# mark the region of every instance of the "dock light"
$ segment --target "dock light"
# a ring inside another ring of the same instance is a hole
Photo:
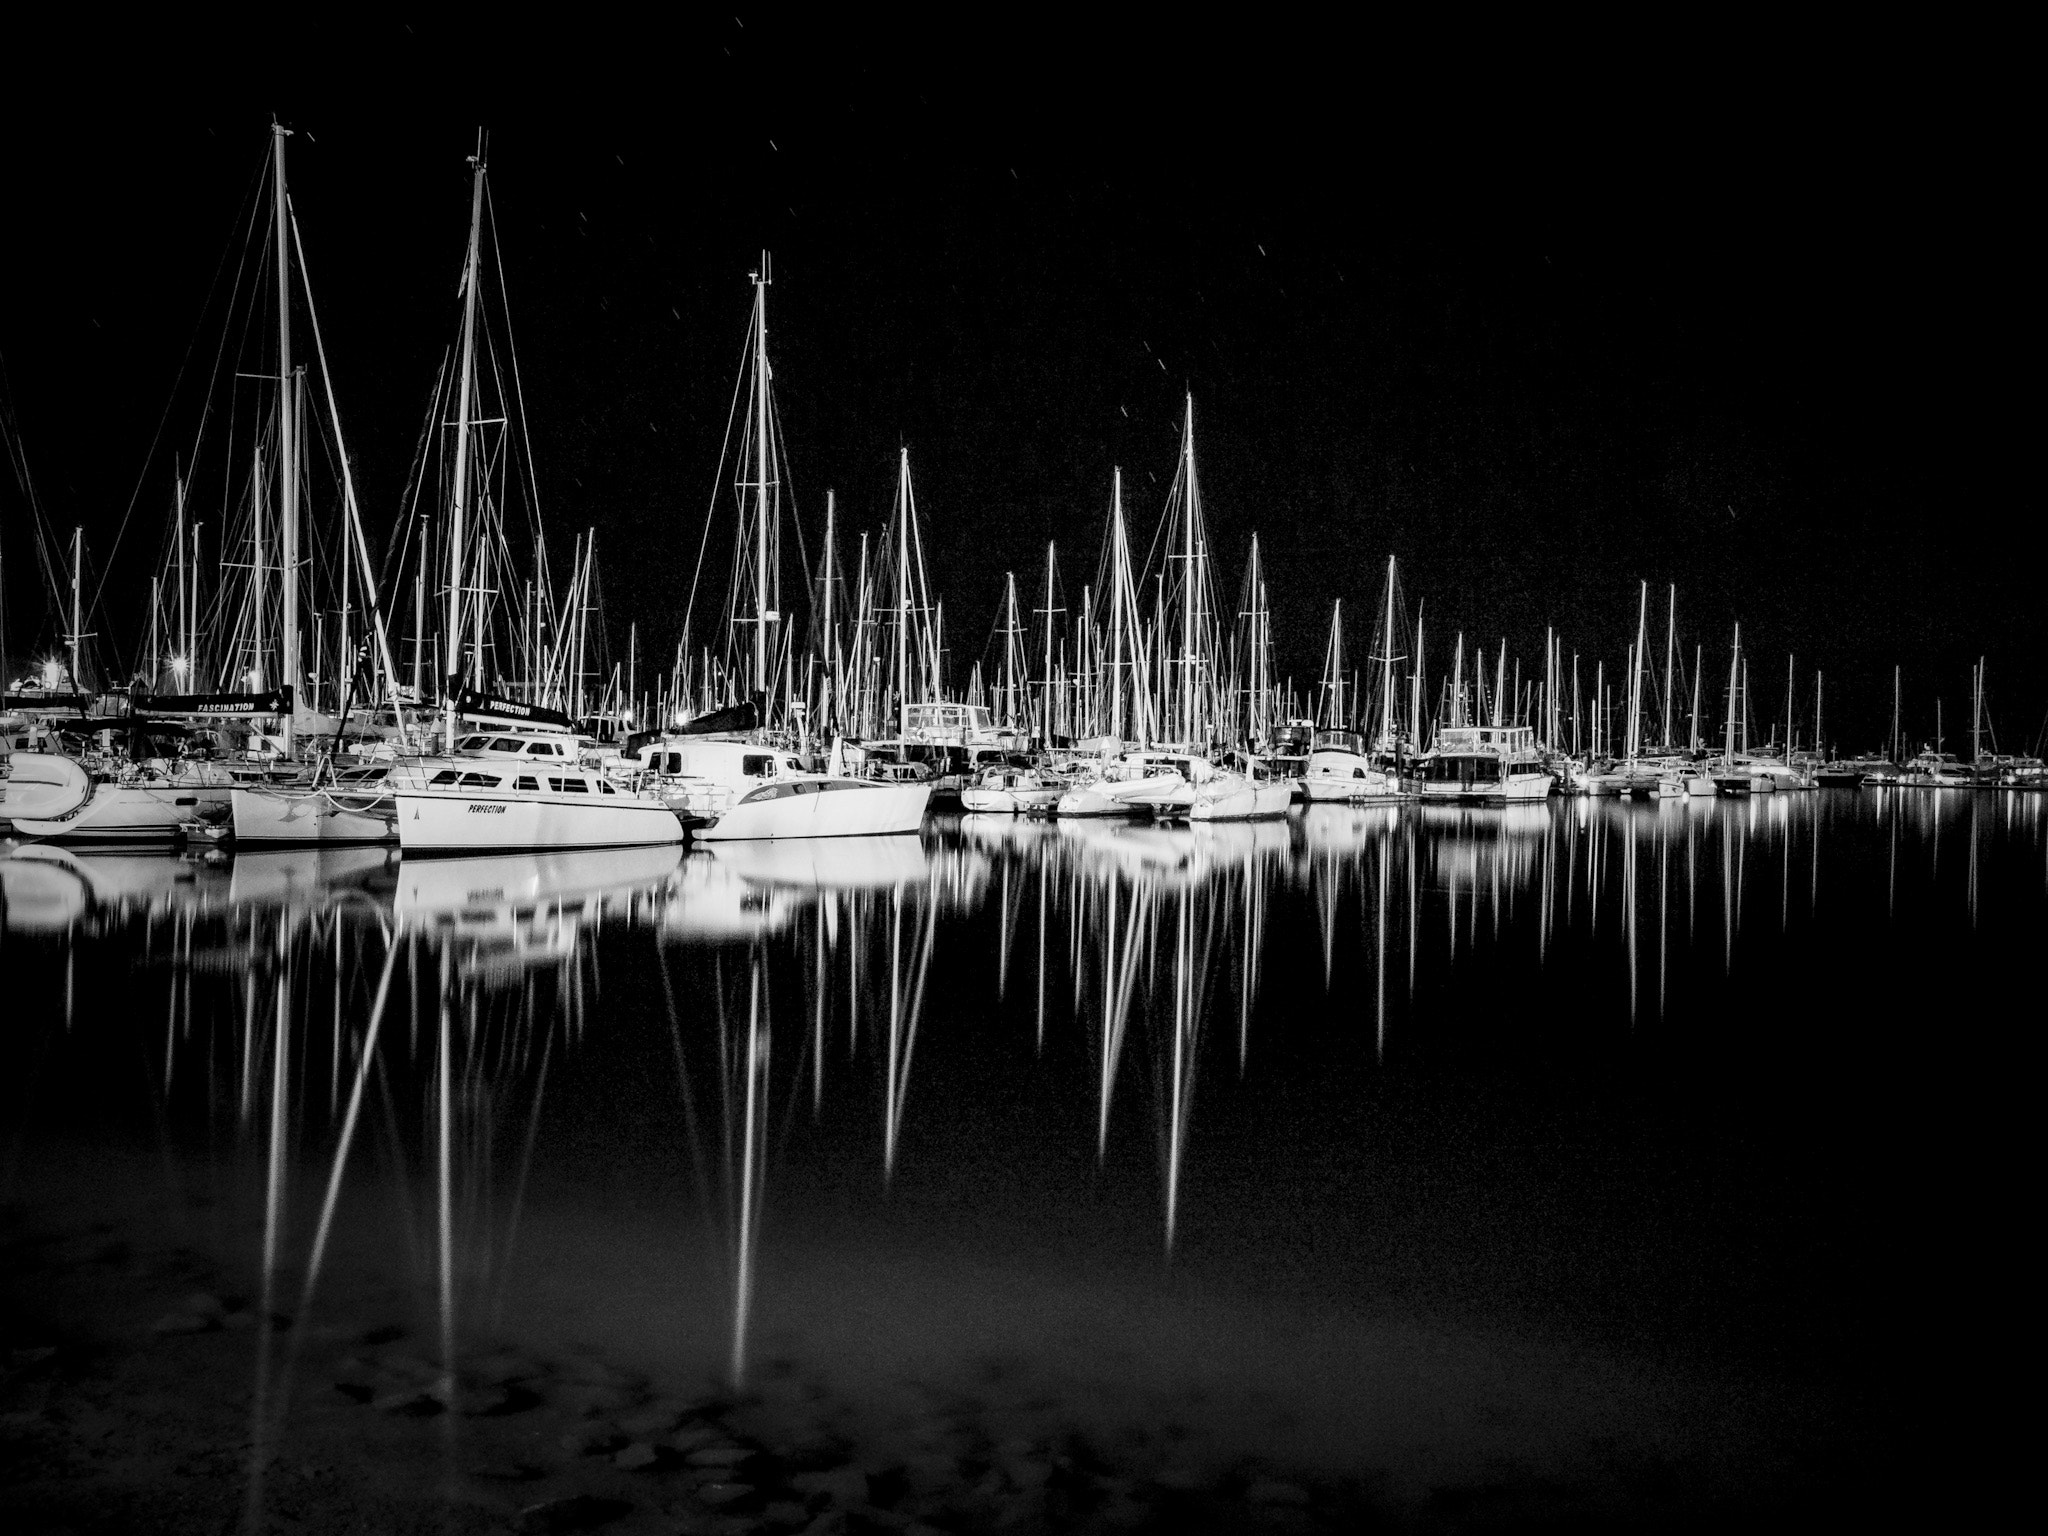
[[[54,691],[58,686],[61,674],[61,663],[55,659],[50,659],[43,664],[43,684],[46,689]]]
[[[181,678],[185,675],[189,664],[186,658],[179,656],[171,658],[170,665],[174,674]]]
[[[249,686],[253,688],[257,686],[259,682],[259,674],[253,669],[244,674],[244,680]]]

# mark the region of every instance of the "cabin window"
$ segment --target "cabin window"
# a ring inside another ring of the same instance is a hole
[[[612,784],[608,780],[602,779],[597,780],[597,787],[602,794],[609,795],[613,795],[617,792]]]
[[[520,776],[515,780],[514,789],[522,791],[538,791],[539,787],[537,779],[532,776]]]
[[[559,781],[561,790],[570,793],[590,793],[589,786],[587,781],[579,777],[566,777]]]
[[[485,788],[494,789],[500,786],[502,780],[499,776],[473,772],[462,774],[460,781],[461,787]]]
[[[490,750],[507,753],[517,753],[521,751],[523,745],[519,739],[511,737],[500,737],[493,739],[490,743]]]
[[[803,771],[802,766],[795,759],[784,759],[784,768],[791,773],[799,773]]]
[[[756,777],[772,777],[774,772],[774,759],[769,755],[748,754],[743,758],[742,771],[745,776]]]
[[[471,751],[484,749],[488,741],[488,737],[472,735],[462,738],[458,745],[458,750]]]
[[[456,770],[448,769],[437,772],[429,781],[431,786],[453,785],[457,780],[458,776]]]
[[[669,752],[667,756],[667,771],[671,774],[680,774],[684,771],[682,763],[682,754],[678,752]]]

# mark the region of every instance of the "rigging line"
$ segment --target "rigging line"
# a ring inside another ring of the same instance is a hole
[[[682,629],[683,640],[687,644],[690,636],[696,596],[712,524],[716,517],[722,487],[727,452],[731,445],[733,423],[737,419],[738,401],[749,371],[748,358],[752,349],[752,330],[750,324],[743,349],[741,365],[736,374],[734,392],[714,481],[714,486],[701,537]]]
[[[183,380],[199,341],[197,327],[181,362],[144,459],[142,470],[135,484],[92,598],[90,611],[98,611],[107,576],[111,571],[167,426]],[[255,200],[258,192],[271,173],[271,151],[266,145],[260,169],[245,197],[244,208],[249,211],[253,223]],[[201,309],[202,322],[219,287],[220,274],[227,266],[227,252],[225,248],[208,289],[207,298]],[[247,243],[245,239],[238,243],[242,253],[242,263],[238,265],[234,291],[239,292],[242,271],[246,269]],[[201,428],[211,413],[210,404],[213,391],[209,387],[207,408],[202,411]],[[228,327],[224,326],[220,350],[225,351]],[[216,353],[214,379],[219,378],[219,357]]]
[[[509,292],[504,273],[501,244],[496,233],[494,197],[490,183],[486,180],[484,191],[485,210],[490,223],[492,252],[498,277],[500,306],[502,310],[507,352],[511,361],[514,400],[517,407],[521,443],[524,451],[524,465],[530,498],[529,503],[534,534],[538,538],[541,516],[537,477],[531,446],[528,417],[524,407],[523,384],[518,362],[510,317]]]

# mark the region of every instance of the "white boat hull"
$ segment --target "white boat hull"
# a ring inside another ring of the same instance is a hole
[[[625,795],[495,795],[485,792],[437,792],[429,790],[396,795],[399,842],[407,853],[448,853],[643,846],[680,842],[684,835],[680,819],[661,801]]]
[[[1287,814],[1292,801],[1292,785],[1287,782],[1262,783],[1240,779],[1234,784],[1200,787],[1186,813],[1189,821],[1246,821],[1282,818]]]
[[[398,839],[396,803],[390,794],[327,789],[260,789],[237,787],[232,792],[233,831],[238,846],[267,843],[309,845],[374,844]]]
[[[921,827],[933,793],[933,784],[876,782],[859,780],[802,779],[773,787],[791,792],[741,800],[710,825],[694,831],[697,840],[710,843],[762,839],[854,837],[916,833]]]
[[[1100,780],[1068,789],[1057,802],[1056,814],[1061,817],[1128,816],[1150,812],[1157,800],[1186,791],[1186,782],[1177,773],[1122,780]]]
[[[1498,803],[1525,803],[1546,800],[1551,792],[1553,781],[1548,772],[1522,773],[1508,774],[1503,780],[1472,784],[1423,782],[1420,795],[1426,800],[1456,800]]]
[[[93,785],[91,796],[69,814],[55,818],[13,816],[15,835],[58,843],[167,844],[178,841],[185,823],[200,817],[206,805],[225,806],[231,793],[228,785],[184,785],[173,783],[124,784],[104,781]]]
[[[1312,771],[1301,783],[1310,804],[1352,804],[1391,801],[1402,797],[1396,781],[1381,773],[1369,771],[1362,776],[1341,776],[1334,774],[1318,774]]]
[[[960,795],[963,810],[970,813],[1017,815],[1056,808],[1064,792],[1057,787],[1035,788],[1002,788],[962,787]]]

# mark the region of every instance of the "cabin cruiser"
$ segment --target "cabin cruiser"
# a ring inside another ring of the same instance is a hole
[[[463,736],[451,756],[395,765],[386,776],[395,803],[400,846],[408,852],[475,852],[639,846],[682,841],[684,825],[662,798],[614,783],[608,775],[581,763],[575,738],[565,733],[507,730]]]
[[[970,813],[1018,815],[1052,811],[1068,787],[1067,780],[1013,761],[1007,765],[985,768],[978,777],[961,788],[962,809]]]
[[[1952,754],[1936,751],[1926,751],[1905,763],[1904,784],[1921,787],[1965,787],[1972,782],[1971,772]]]
[[[1366,756],[1361,737],[1356,732],[1332,729],[1316,731],[1302,778],[1307,800],[1311,803],[1355,803],[1396,798],[1401,794],[1398,777],[1387,774]]]
[[[794,752],[765,741],[722,739],[705,736],[668,736],[640,748],[644,787],[692,824],[693,835],[703,842],[782,838],[867,836],[915,833],[920,828],[936,787],[930,778],[901,779],[857,778],[845,771],[846,751],[836,742],[827,773],[810,771]]]
[[[1434,748],[1422,760],[1421,793],[1424,799],[1455,799],[1500,802],[1538,801],[1547,798],[1553,782],[1536,746],[1533,726],[1457,726],[1440,729]]]

